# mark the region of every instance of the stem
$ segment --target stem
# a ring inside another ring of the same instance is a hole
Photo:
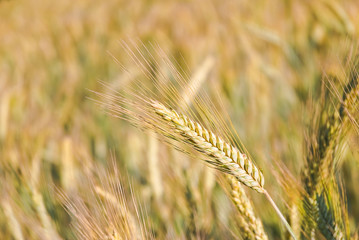
[[[274,209],[281,220],[290,234],[294,240],[298,240],[297,239],[292,229],[287,221],[275,203],[269,194],[266,190],[264,190],[264,194],[268,200],[271,204]]]

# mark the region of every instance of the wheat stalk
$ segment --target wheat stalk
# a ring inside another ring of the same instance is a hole
[[[160,116],[164,122],[174,129],[177,133],[183,137],[183,141],[189,143],[197,150],[207,155],[210,159],[214,159],[214,161],[208,160],[209,163],[216,168],[233,176],[241,183],[260,193],[264,194],[291,235],[296,240],[296,238],[290,226],[281,212],[267,191],[263,188],[264,182],[264,177],[262,173],[248,157],[232,145],[226,142],[212,132],[203,127],[202,125],[190,119],[186,116],[168,108],[159,102],[154,100],[150,100],[150,105],[156,114]]]
[[[120,95],[115,95],[103,94],[95,92],[98,95],[104,97],[111,102],[98,102],[104,105],[113,116],[126,120],[138,127],[144,130],[148,129],[153,130],[157,133],[166,137],[166,141],[172,144],[171,140],[186,144],[193,149],[198,151],[206,156],[205,160],[213,167],[234,177],[241,183],[258,192],[263,193],[283,223],[294,240],[297,239],[290,226],[285,218],[269,194],[264,188],[264,177],[262,173],[247,155],[241,152],[238,148],[227,142],[211,131],[208,130],[199,123],[192,120],[187,116],[167,107],[161,103],[151,98],[141,95],[131,94],[137,100],[131,101]],[[184,148],[173,145],[176,149],[186,151]]]

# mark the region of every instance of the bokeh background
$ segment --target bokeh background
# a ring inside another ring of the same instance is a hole
[[[125,52],[121,42],[135,40],[146,46],[155,43],[167,54],[177,60],[177,65],[190,76],[202,72],[204,90],[219,92],[241,140],[263,170],[268,188],[282,209],[286,209],[289,193],[281,187],[275,173],[277,160],[289,169],[294,179],[300,180],[300,172],[303,166],[306,128],[311,119],[308,102],[318,99],[321,81],[326,74],[346,70],[346,65],[340,62],[342,50],[356,42],[359,28],[359,3],[354,0],[325,0],[313,1],[291,0],[253,1],[207,0],[178,1],[67,0],[57,1],[35,0],[1,0],[0,6],[0,239],[81,239],[81,231],[102,232],[102,239],[123,239],[114,229],[122,228],[125,233],[135,218],[137,238],[186,239],[194,237],[189,233],[196,231],[195,239],[240,239],[240,233],[236,232],[235,210],[217,178],[216,173],[200,162],[191,161],[146,133],[141,132],[124,121],[110,117],[91,100],[91,90],[102,91],[101,80],[119,88],[131,80],[113,58],[114,57],[127,68],[134,70],[138,68]],[[347,144],[352,147],[345,153],[340,175],[343,179],[349,214],[349,224],[354,235],[359,219],[359,170],[358,135],[353,134]],[[282,239],[284,230],[275,214],[263,197],[255,193],[248,192],[270,238]],[[120,199],[120,214],[115,214],[116,199]],[[112,187],[119,183],[123,188]],[[101,238],[94,233],[94,239]]]

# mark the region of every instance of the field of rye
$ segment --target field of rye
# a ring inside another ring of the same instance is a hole
[[[48,1],[44,0],[0,0],[0,239],[28,240],[37,239],[109,239],[242,239],[247,240],[296,239],[359,240],[359,2],[355,0],[271,0],[166,0],[109,0],[105,1],[83,0]]]

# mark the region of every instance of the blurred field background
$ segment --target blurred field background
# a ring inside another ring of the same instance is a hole
[[[214,171],[200,162],[190,160],[149,135],[141,132],[127,123],[109,116],[90,99],[91,93],[87,90],[103,91],[98,79],[108,83],[116,90],[134,80],[126,76],[112,55],[128,69],[138,69],[121,47],[121,40],[133,39],[146,45],[157,43],[190,77],[198,73],[203,80],[202,87],[209,93],[219,92],[222,100],[242,141],[263,171],[266,178],[266,186],[285,213],[289,215],[290,194],[280,185],[276,161],[290,169],[294,179],[300,182],[300,173],[303,165],[306,131],[313,118],[307,104],[319,104],[319,94],[323,76],[345,71],[350,67],[341,62],[344,50],[356,43],[358,37],[359,3],[354,0],[337,0],[304,1],[296,0],[251,1],[209,0],[177,1],[68,0],[56,1],[34,0],[0,0],[0,235],[0,239],[82,239],[91,235],[93,239],[127,239],[135,238],[176,239],[242,239],[236,227],[236,212]],[[342,179],[352,237],[356,233],[359,220],[359,140],[357,132],[353,130],[338,175]],[[282,226],[274,212],[262,196],[248,191],[270,239],[287,239]]]

